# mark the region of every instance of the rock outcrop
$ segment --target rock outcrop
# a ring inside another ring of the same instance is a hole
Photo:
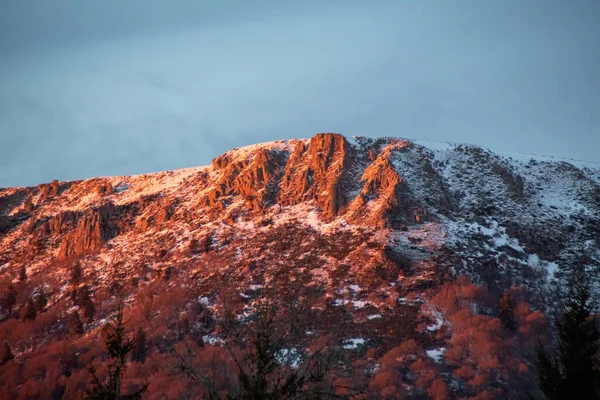
[[[355,200],[353,206],[353,220],[364,218],[370,213],[370,220],[381,227],[400,223],[408,223],[414,220],[413,210],[414,206],[411,201],[406,183],[394,168],[390,159],[394,151],[400,151],[409,142],[400,141],[385,147],[370,165],[365,170],[361,180],[364,184],[363,189]],[[368,212],[365,208],[369,208]]]
[[[75,211],[65,211],[61,212],[47,222],[48,226],[48,232],[51,234],[61,234],[67,232],[68,228],[77,222],[81,216],[81,212]]]
[[[524,181],[522,177],[518,175],[514,174],[507,168],[499,164],[494,164],[492,168],[492,172],[500,177],[506,186],[510,194],[516,198],[522,198],[524,193]]]
[[[222,209],[226,205],[223,198],[234,195],[239,195],[243,197],[254,211],[264,210],[267,205],[274,200],[276,193],[276,185],[278,172],[282,169],[282,157],[274,151],[260,149],[253,155],[251,160],[245,160],[233,162],[228,153],[213,159],[213,167],[221,172],[220,176],[215,185],[204,200],[205,205],[215,205]]]
[[[140,231],[143,232],[147,231],[150,227],[155,226],[159,226],[167,223],[172,218],[175,211],[175,205],[171,204],[165,204],[155,205],[153,206],[150,202],[150,212],[146,212],[146,215],[143,215],[137,218],[135,224],[135,228]]]
[[[2,234],[10,231],[29,218],[29,211],[25,210],[25,212],[13,213],[13,210],[26,200],[30,195],[30,190],[26,188],[27,189],[18,189],[9,194],[4,195],[0,195],[0,234]]]
[[[306,147],[302,141],[296,145],[288,161],[280,187],[279,202],[283,205],[294,205],[305,201],[314,200],[321,209],[325,218],[335,217],[345,204],[346,200],[341,182],[346,171],[349,158],[349,145],[345,138],[338,134],[325,133],[314,136]]]
[[[58,258],[64,260],[76,256],[82,255],[92,250],[100,248],[104,243],[114,237],[116,233],[110,221],[111,217],[115,214],[116,209],[113,203],[107,202],[95,209],[91,209],[84,212],[80,219],[76,229],[70,232],[64,237],[59,250]]]
[[[31,220],[28,227],[28,231],[33,233],[34,237],[39,240],[43,239],[49,235],[59,234],[64,234],[71,230],[80,218],[83,213],[76,211],[63,211],[50,218],[46,217],[38,220]]]

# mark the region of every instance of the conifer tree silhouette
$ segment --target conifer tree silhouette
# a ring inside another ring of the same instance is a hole
[[[573,280],[568,299],[564,307],[562,314],[556,321],[556,326],[558,334],[556,351],[548,350],[540,345],[538,349],[539,377],[542,390],[546,399],[550,400],[561,399],[579,399],[583,400],[600,399],[600,363],[598,357],[600,334],[597,328],[589,280],[582,274],[578,274]]]
[[[87,394],[86,398],[92,400],[140,400],[143,393],[148,389],[146,384],[139,390],[134,393],[127,395],[121,393],[122,380],[127,364],[127,356],[134,348],[134,342],[125,335],[125,323],[123,320],[123,303],[121,300],[116,314],[108,324],[103,328],[103,339],[110,356],[111,362],[108,366],[108,377],[106,381],[102,382],[97,375],[93,366],[90,370],[94,387]]]

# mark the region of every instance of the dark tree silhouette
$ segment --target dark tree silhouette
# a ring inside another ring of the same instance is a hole
[[[78,288],[81,280],[82,274],[81,267],[79,261],[72,266],[70,273],[70,281],[72,286],[70,295],[75,305],[77,305],[78,295]]]
[[[103,400],[137,400],[142,398],[142,394],[147,390],[147,384],[133,394],[125,395],[121,394],[122,379],[127,365],[127,356],[135,347],[134,342],[126,337],[125,332],[125,323],[123,320],[123,304],[121,301],[116,314],[108,324],[103,329],[103,338],[112,363],[108,365],[108,379],[103,383],[98,377],[94,368],[89,368],[92,375],[93,388],[87,392],[86,399]]]
[[[69,333],[73,335],[79,335],[83,334],[84,330],[83,329],[83,324],[79,316],[78,312],[75,311],[70,314],[68,323]]]
[[[78,305],[83,308],[83,314],[87,322],[90,323],[93,321],[95,314],[95,307],[93,303],[87,286],[83,286],[79,291],[78,296]]]
[[[35,299],[35,304],[37,313],[38,312],[42,312],[45,308],[47,306],[48,300],[47,295],[44,290],[43,286],[41,286],[38,294]]]
[[[21,310],[21,318],[23,321],[28,320],[35,320],[37,314],[36,309],[36,307],[32,297],[29,297],[26,304],[25,305]]]
[[[24,281],[26,281],[28,276],[27,275],[26,267],[24,265],[20,267],[19,274],[19,280],[23,282]]]
[[[539,375],[541,387],[545,397],[550,400],[559,399],[600,399],[600,365],[598,357],[600,334],[597,328],[589,280],[583,275],[578,275],[572,282],[568,298],[561,315],[556,322],[556,326],[558,334],[556,351],[548,350],[540,345],[538,351]]]
[[[311,300],[301,301],[299,292],[283,300],[271,300],[256,305],[255,312],[248,321],[242,322],[225,313],[220,324],[225,338],[224,347],[228,352],[240,385],[238,393],[228,397],[232,399],[276,399],[299,398],[323,398],[331,395],[330,388],[324,391],[320,386],[324,382],[335,357],[334,353],[326,350],[326,346],[316,348],[312,354],[305,354],[302,348],[297,346],[301,341],[311,316]]]
[[[74,286],[78,285],[81,279],[82,275],[81,267],[79,261],[72,266],[72,267],[70,275],[71,281],[71,282]]]
[[[93,303],[90,298],[90,300],[86,302],[83,306],[83,310],[84,316],[87,322],[90,323],[94,320],[95,312],[95,307]]]
[[[499,317],[501,321],[503,326],[507,329],[514,332],[516,329],[516,318],[514,313],[514,309],[515,305],[509,295],[505,293],[499,302]]]
[[[17,298],[17,294],[12,282],[4,289],[4,290],[0,298],[0,306],[3,310],[7,310],[9,315],[11,314],[16,303]]]
[[[134,346],[132,352],[132,360],[141,363],[145,362],[147,352],[146,347],[146,337],[145,333],[140,326],[136,332],[133,342]]]

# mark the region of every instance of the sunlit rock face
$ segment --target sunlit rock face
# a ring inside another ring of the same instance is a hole
[[[565,161],[548,161],[520,156],[502,157],[479,147],[436,143],[430,145],[398,138],[349,138],[333,133],[321,133],[308,140],[276,141],[232,150],[215,158],[211,166],[137,176],[100,178],[73,182],[54,182],[30,188],[5,189],[0,192],[1,261],[13,264],[25,259],[41,269],[48,259],[65,260],[116,252],[117,242],[131,248],[165,248],[168,252],[194,238],[218,237],[225,231],[253,225],[265,229],[290,220],[309,226],[326,226],[330,229],[360,229],[377,232],[381,247],[390,246],[421,261],[442,249],[453,251],[462,261],[453,268],[479,279],[493,275],[496,285],[509,285],[526,275],[536,277],[525,281],[538,291],[547,286],[547,267],[559,275],[586,259],[591,263],[598,259],[597,243],[600,232],[599,171],[592,165],[574,165]],[[509,271],[488,271],[492,261]],[[431,236],[415,240],[414,232],[427,236]],[[586,243],[582,251],[575,249]]]

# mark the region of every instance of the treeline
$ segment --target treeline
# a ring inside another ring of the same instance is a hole
[[[404,306],[406,318],[397,325],[380,324],[361,342],[347,342],[355,323],[352,312],[332,305],[325,287],[317,284],[309,286],[282,276],[280,280],[243,297],[223,276],[219,285],[212,285],[213,293],[208,295],[197,279],[180,276],[175,272],[146,281],[133,279],[100,290],[84,277],[79,264],[70,265],[67,283],[32,281],[23,270],[16,280],[4,281],[0,290],[0,399],[277,399],[300,398],[401,399],[405,398],[536,399],[597,399],[599,391],[598,334],[590,286],[585,278],[574,279],[567,299],[554,325],[528,301],[527,293],[518,286],[497,294],[462,277],[432,289],[385,302],[381,312]],[[393,340],[384,339],[391,328]]]

